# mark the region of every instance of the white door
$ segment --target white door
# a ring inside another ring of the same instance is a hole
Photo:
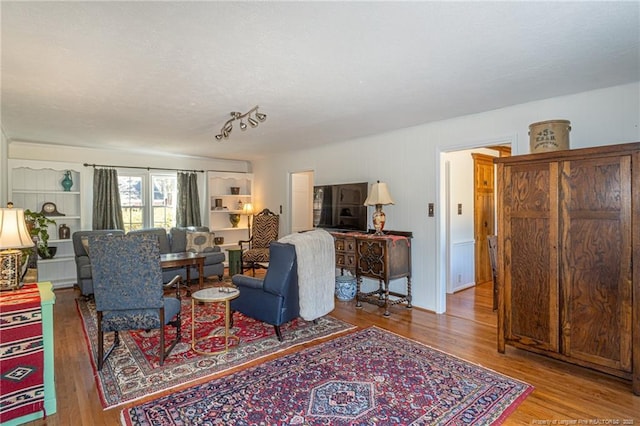
[[[312,206],[313,186],[313,172],[297,172],[291,174],[291,185],[292,219],[291,233],[309,230],[313,228],[313,210]]]

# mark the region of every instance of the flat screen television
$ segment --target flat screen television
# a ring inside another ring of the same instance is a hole
[[[356,183],[314,186],[313,209],[313,221],[314,227],[340,231],[342,230],[361,231],[367,232],[367,206],[363,206],[368,194],[368,182]]]

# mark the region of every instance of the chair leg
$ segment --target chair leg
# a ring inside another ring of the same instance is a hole
[[[101,371],[105,361],[109,356],[114,349],[118,346],[120,342],[118,330],[114,332],[114,342],[105,355],[104,350],[104,333],[102,325],[102,311],[97,311],[98,335],[98,343],[97,366],[97,370]]]
[[[161,308],[159,313],[160,317],[160,322],[161,326],[160,331],[160,352],[159,357],[160,365],[163,365],[165,357],[165,345],[164,336],[165,332],[164,313],[164,308]]]
[[[176,316],[175,320],[169,322],[168,324],[176,327],[176,338],[172,342],[170,346],[165,350],[164,343],[165,326],[164,323],[164,308],[161,308],[160,313],[161,320],[160,337],[160,365],[163,365],[164,361],[176,345],[177,343],[181,341],[181,313],[179,312]]]
[[[277,338],[281,343],[283,340],[283,339],[280,327],[281,326],[275,325],[274,326]]]
[[[102,327],[102,312],[98,310],[97,315],[98,335],[98,339],[97,370],[100,371],[102,370],[104,359],[103,360],[104,347],[104,335]]]

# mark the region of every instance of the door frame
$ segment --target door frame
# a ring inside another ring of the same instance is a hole
[[[517,142],[517,134],[507,135],[509,136],[497,137],[492,139],[469,141],[457,145],[447,146],[437,146],[438,157],[437,170],[438,181],[437,188],[437,195],[438,205],[442,206],[437,210],[436,219],[436,241],[437,265],[436,276],[437,280],[435,308],[435,313],[442,313],[446,312],[446,305],[447,285],[451,264],[451,260],[449,255],[451,251],[448,204],[449,196],[448,180],[447,173],[448,167],[445,163],[445,154],[451,152],[474,149],[485,148],[500,145],[510,145],[512,153]]]
[[[295,212],[294,207],[293,180],[295,175],[300,174],[305,174],[310,176],[310,188],[311,190],[309,196],[312,202],[313,192],[313,188],[315,181],[315,174],[314,170],[298,170],[296,171],[292,171],[288,173],[288,195],[287,193],[288,210],[290,213],[287,220],[286,229],[287,234],[292,233]]]

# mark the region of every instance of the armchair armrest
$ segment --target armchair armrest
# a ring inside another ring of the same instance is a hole
[[[175,288],[176,292],[176,298],[181,301],[180,287],[180,283],[181,285],[182,277],[179,275],[177,275],[167,283],[163,285],[165,289],[171,289]]]
[[[249,248],[251,248],[251,244],[253,239],[253,237],[252,237],[247,240],[240,240],[239,239],[238,244],[243,251],[244,249],[243,245],[249,244]]]
[[[263,286],[263,281],[262,279],[244,275],[238,275],[240,274],[232,276],[232,283],[239,287],[244,287],[248,288],[261,289]]]

